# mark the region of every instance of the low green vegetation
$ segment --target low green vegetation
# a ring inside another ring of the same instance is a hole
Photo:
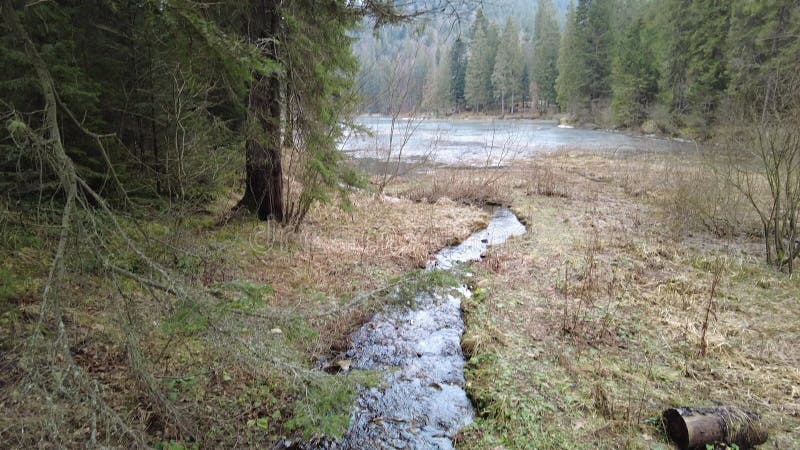
[[[137,438],[144,447],[191,448],[274,445],[280,438],[308,440],[341,436],[347,427],[357,385],[375,386],[381,379],[368,371],[335,376],[319,369],[319,361],[339,355],[349,348],[348,335],[398,290],[409,294],[423,287],[453,285],[457,280],[445,273],[418,270],[432,251],[464,238],[486,221],[484,212],[450,203],[386,203],[366,193],[352,195],[353,208],[346,211],[332,205],[317,208],[300,233],[247,218],[221,221],[232,202],[223,200],[205,215],[162,215],[146,220],[117,217],[121,230],[140,244],[132,248],[120,234],[109,233],[89,244],[88,237],[71,240],[68,249],[75,256],[66,262],[60,305],[65,335],[60,335],[58,322],[47,315],[40,323],[43,304],[38,298],[47,280],[49,256],[59,236],[49,227],[36,225],[36,215],[6,212],[0,218],[3,229],[2,251],[9,256],[0,267],[0,334],[1,362],[0,401],[6,412],[0,420],[0,439],[14,447],[27,447],[42,439],[73,447],[91,439],[93,428],[77,426],[97,414],[97,423],[110,427],[104,438],[115,443]],[[65,377],[61,366],[46,362],[37,351],[62,350],[60,342],[68,342],[67,363],[78,375]],[[164,274],[153,271],[137,251],[164,269]],[[47,400],[46,389],[57,389],[63,394]],[[55,430],[82,430],[68,434],[53,434]],[[114,257],[104,259],[95,246]],[[97,219],[98,228],[111,223]]]

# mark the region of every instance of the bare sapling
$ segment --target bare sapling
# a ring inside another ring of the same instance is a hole
[[[594,307],[598,281],[597,276],[597,254],[601,247],[599,236],[596,232],[589,238],[584,251],[584,263],[580,278],[580,284],[574,288],[574,293],[569,290],[569,265],[565,267],[564,290],[564,316],[561,330],[566,334],[577,335],[584,324],[588,324],[590,320],[585,315],[591,312]],[[578,297],[577,304],[574,310],[570,314],[569,309],[570,297],[573,293]],[[598,337],[602,338],[602,331]],[[589,333],[587,329],[587,338]]]
[[[387,186],[399,176],[402,167],[404,153],[409,142],[424,120],[416,114],[418,105],[409,105],[409,97],[412,91],[413,76],[421,43],[417,42],[411,62],[400,60],[401,54],[395,58],[387,75],[386,88],[387,105],[390,124],[387,142],[380,142],[380,136],[375,137],[375,149],[378,157],[381,161],[380,172],[377,178],[377,190],[379,194],[383,194]],[[430,155],[426,154],[421,159],[421,163],[427,162]]]
[[[719,258],[714,264],[712,270],[712,278],[708,301],[705,310],[704,319],[702,323],[698,354],[701,358],[705,358],[708,346],[707,341],[707,333],[709,328],[710,320],[712,319],[716,320],[716,297],[718,288],[721,281],[724,264]]]

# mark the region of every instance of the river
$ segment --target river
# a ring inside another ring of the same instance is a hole
[[[390,118],[382,116],[359,116],[356,123],[371,131],[372,135],[361,133],[351,133],[342,143],[342,150],[355,158],[385,160],[389,157],[393,161],[414,162],[422,160],[451,165],[493,166],[506,164],[515,159],[530,157],[538,153],[567,149],[625,151],[670,151],[691,149],[695,146],[690,142],[666,139],[653,136],[639,136],[606,130],[595,130],[559,127],[558,122],[553,120],[447,119],[398,119],[393,126]],[[388,153],[391,138],[392,153]]]

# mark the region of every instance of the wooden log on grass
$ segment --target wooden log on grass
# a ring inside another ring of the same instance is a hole
[[[722,406],[710,408],[671,408],[664,411],[663,416],[665,429],[670,438],[682,449],[705,449],[706,445],[719,443],[729,445],[736,445],[741,449],[746,449],[765,443],[768,437],[768,433],[760,424],[758,415],[754,413],[730,406]]]

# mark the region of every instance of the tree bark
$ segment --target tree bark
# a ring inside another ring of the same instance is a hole
[[[272,219],[280,222],[284,222],[284,211],[282,199],[281,130],[281,84],[277,73],[266,75],[256,72],[248,101],[248,113],[251,119],[251,126],[255,126],[257,131],[249,131],[246,143],[246,184],[244,196],[238,204],[257,214],[260,220]],[[264,52],[265,57],[276,61],[278,56],[276,41],[280,24],[280,13],[277,0],[256,0],[249,35],[254,42],[266,42]]]

